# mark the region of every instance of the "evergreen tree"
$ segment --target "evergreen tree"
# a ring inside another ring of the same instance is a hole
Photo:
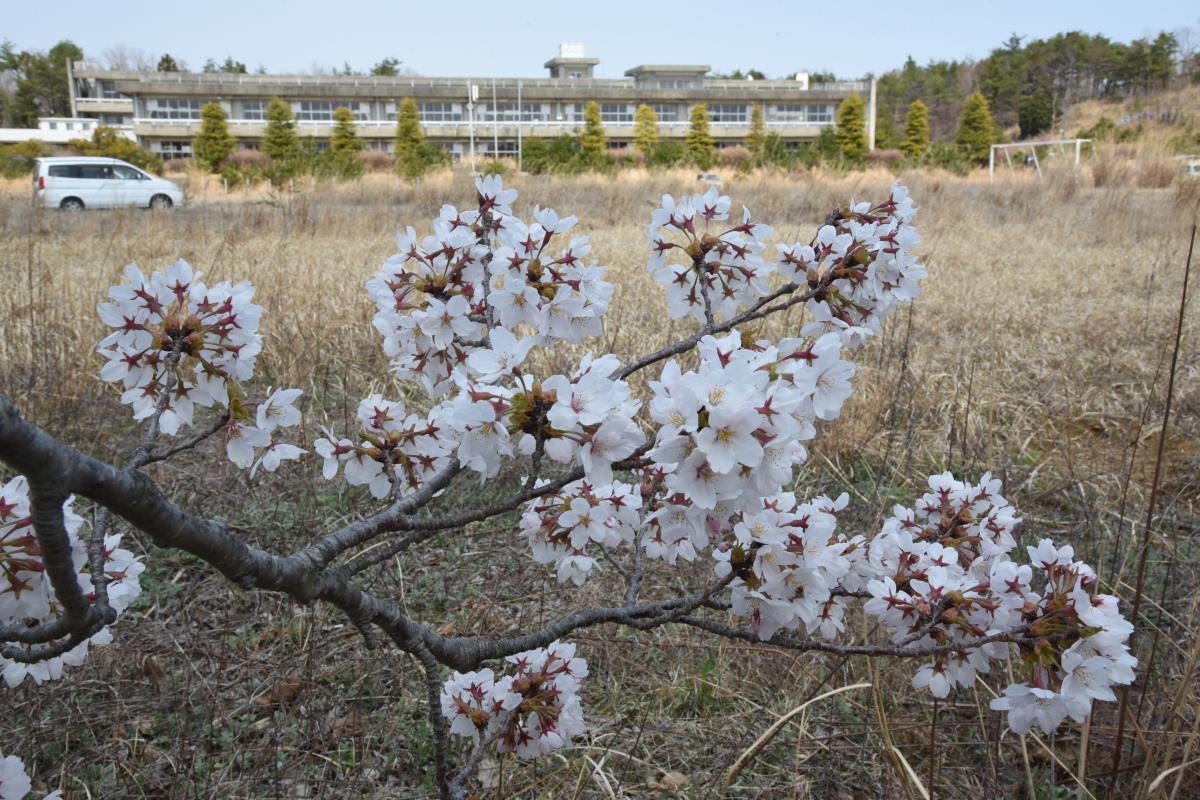
[[[66,65],[69,60],[83,59],[83,50],[68,40],[62,40],[46,53],[19,51],[9,42],[5,41],[0,47],[0,74],[9,73],[0,84],[11,82],[14,89],[12,97],[5,104],[4,114],[14,126],[32,128],[37,126],[39,117],[48,116],[70,116],[71,110]]]
[[[919,99],[913,101],[908,108],[905,125],[905,136],[902,148],[908,159],[919,160],[924,157],[930,148],[931,141],[929,119],[929,110],[926,104]]]
[[[170,54],[164,54],[160,59],[157,65],[156,70],[159,72],[168,72],[172,73],[181,71],[179,64],[176,61]]]
[[[693,106],[690,116],[690,125],[686,140],[686,148],[688,161],[701,169],[706,170],[712,167],[716,159],[716,152],[714,140],[710,132],[710,121],[706,105],[701,103]]]
[[[751,154],[753,165],[760,165],[766,161],[766,155],[767,133],[761,104],[755,103],[751,109],[750,132],[746,139],[746,145]]]
[[[1018,105],[1018,120],[1021,138],[1028,138],[1051,129],[1054,123],[1054,112],[1052,95],[1048,92],[1040,91],[1032,94],[1022,97]]]
[[[425,139],[420,128],[418,106],[412,98],[406,98],[401,101],[398,111],[394,151],[396,158],[396,170],[404,177],[410,179],[418,178],[430,169],[446,162],[448,155],[442,148],[429,144]]]
[[[977,91],[967,98],[960,116],[955,141],[959,149],[968,160],[977,164],[987,164],[990,147],[996,140],[996,128],[987,101],[981,92]]]
[[[199,131],[193,141],[193,151],[198,161],[212,172],[217,171],[236,146],[236,142],[228,130],[226,113],[220,103],[213,102],[203,105],[200,112],[201,123]]]
[[[156,174],[161,174],[163,170],[163,163],[160,157],[141,147],[122,133],[109,126],[96,126],[90,140],[82,139],[72,139],[68,142],[69,146],[88,156],[96,156],[114,158],[124,161]]]
[[[349,108],[341,107],[334,110],[334,126],[329,145],[328,159],[333,170],[338,177],[343,179],[354,178],[362,174],[365,168],[357,156],[364,144],[358,136],[353,112]]]
[[[860,95],[852,94],[841,103],[836,114],[836,137],[840,153],[846,159],[852,162],[861,162],[865,157],[868,150],[868,140],[865,123],[866,109],[864,101]]]
[[[354,114],[349,108],[341,107],[333,112],[334,126],[330,141],[330,152],[336,155],[347,154],[353,156],[363,149],[363,143],[357,133]]]
[[[889,111],[880,107],[877,114],[876,124],[875,143],[877,149],[894,149],[901,145],[894,115]]]
[[[202,68],[202,73],[218,73],[247,74],[247,69],[245,63],[234,60],[231,56],[227,56],[224,62],[219,64],[212,58],[207,59]]]
[[[370,70],[370,74],[376,76],[398,76],[399,72],[399,67],[402,62],[398,59],[391,57],[383,59],[375,64]]]
[[[298,136],[295,127],[295,120],[289,104],[278,97],[274,97],[269,101],[266,111],[267,126],[262,143],[262,151],[276,161],[286,161],[294,159],[300,151]]]
[[[635,122],[633,134],[634,138],[634,145],[649,164],[659,141],[658,117],[652,107],[642,103],[637,109],[635,116]]]
[[[601,118],[599,103],[590,100],[585,107],[584,114],[584,127],[579,137],[580,143],[585,159],[592,164],[598,164],[606,154],[606,139]]]

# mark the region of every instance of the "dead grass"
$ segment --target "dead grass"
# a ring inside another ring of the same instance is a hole
[[[924,297],[897,316],[864,356],[856,395],[840,423],[826,429],[798,483],[803,493],[850,491],[856,530],[871,531],[894,502],[907,502],[930,471],[998,472],[1024,516],[1026,537],[1054,536],[1072,542],[1118,595],[1131,596],[1135,535],[1149,488],[1185,240],[1199,197],[1188,187],[1152,189],[1054,174],[1041,184],[1022,175],[996,183],[922,172],[904,177],[922,208],[918,221],[931,274]],[[0,730],[48,788],[63,785],[70,797],[421,797],[430,792],[419,670],[391,654],[364,652],[352,629],[326,608],[302,608],[266,595],[240,595],[185,557],[154,551],[140,609],[117,627],[118,642],[54,687],[13,691]],[[909,665],[856,662],[713,641],[673,628],[643,635],[595,628],[577,638],[593,669],[586,696],[591,732],[578,746],[537,766],[508,760],[488,765],[488,797],[917,797],[919,782],[940,797],[1013,797],[1102,796],[1115,733],[1115,705],[1105,703],[1091,723],[1086,758],[1079,728],[1042,742],[1004,735],[984,684],[937,707],[937,746],[928,746],[933,703],[908,687]],[[0,200],[0,384],[37,422],[91,452],[113,458],[132,438],[111,390],[97,382],[95,305],[130,261],[151,269],[182,256],[211,278],[250,278],[258,287],[267,341],[259,372],[262,383],[305,387],[311,420],[341,425],[359,397],[388,381],[362,284],[394,248],[391,233],[409,223],[420,229],[445,201],[466,204],[472,191],[464,176],[447,173],[399,190],[386,176],[339,188],[229,196],[194,186],[194,205],[179,213],[99,212],[75,216],[29,209],[22,184]],[[1149,786],[1165,770],[1196,757],[1200,700],[1196,684],[1200,511],[1200,364],[1192,303],[1180,368],[1139,646],[1153,668],[1133,694],[1135,751],[1115,795],[1165,798],[1180,775],[1179,798],[1200,796],[1195,764]],[[507,520],[447,535],[436,548],[395,561],[371,579],[420,619],[450,624],[460,633],[510,632],[612,591],[603,580],[577,595],[534,568]],[[600,350],[646,351],[681,333],[644,268],[642,225],[660,193],[692,190],[695,175],[682,173],[572,179],[518,178],[522,199],[576,214],[618,289]],[[195,453],[155,474],[189,508],[227,517],[254,543],[283,550],[372,506],[363,495],[320,480],[313,465],[254,483]],[[874,173],[731,178],[724,189],[791,240],[808,236],[833,204],[884,192],[891,175]],[[724,772],[777,718],[822,692],[862,681],[875,686],[829,697],[800,712],[722,791]],[[701,579],[701,565],[651,576],[663,593]],[[563,348],[546,358],[546,368],[570,361],[578,350]],[[494,490],[465,485],[459,505]]]

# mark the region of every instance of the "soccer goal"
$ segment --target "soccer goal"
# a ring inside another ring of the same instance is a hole
[[[1084,143],[1090,143],[1091,139],[1076,138],[1070,139],[1020,142],[1016,143],[992,144],[989,151],[989,183],[994,179],[997,157],[997,153],[1001,153],[1010,170],[1014,168],[1013,151],[1027,151],[1024,165],[1033,167],[1041,179],[1042,175],[1041,164],[1038,154],[1038,147],[1049,147],[1065,158],[1071,158],[1073,148],[1073,166],[1077,169],[1080,164]]]

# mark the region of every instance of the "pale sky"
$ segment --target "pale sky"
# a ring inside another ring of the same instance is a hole
[[[275,73],[308,72],[316,66],[339,67],[345,62],[362,71],[387,56],[401,59],[404,66],[426,76],[539,77],[561,42],[584,42],[587,56],[600,59],[597,77],[621,77],[627,68],[643,63],[709,64],[716,70],[756,68],[775,78],[800,70],[830,70],[847,79],[897,68],[909,54],[921,63],[939,59],[983,58],[1012,34],[1037,38],[1075,29],[1123,41],[1189,26],[1200,34],[1200,8],[1194,2],[1107,0],[1010,0],[1004,3],[925,0],[880,5],[772,0],[635,2],[624,0],[588,0],[573,2],[397,2],[316,0],[207,0],[185,4],[143,0],[56,0],[44,3],[3,1],[0,35],[23,49],[46,49],[64,37],[81,46],[89,59],[99,59],[110,46],[123,45],[157,56],[166,51],[196,70],[210,57],[220,62],[229,54],[253,70],[260,65]]]

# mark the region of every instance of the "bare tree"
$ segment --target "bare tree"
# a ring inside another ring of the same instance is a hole
[[[102,60],[108,69],[117,70],[149,71],[154,69],[158,61],[156,56],[140,48],[132,47],[122,43],[107,47],[102,54]]]

